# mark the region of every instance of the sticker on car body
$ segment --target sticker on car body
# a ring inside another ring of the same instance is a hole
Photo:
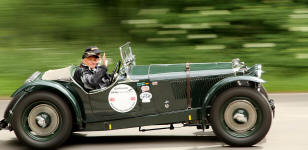
[[[151,85],[158,85],[158,82],[156,81],[151,83],[153,84]]]
[[[146,92],[150,90],[150,87],[148,86],[142,86],[141,88],[142,92]]]
[[[137,96],[136,92],[131,86],[124,84],[119,84],[111,89],[110,93],[109,91],[108,101],[111,107],[116,111],[121,113],[125,113],[130,111],[136,106],[137,100]]]
[[[143,86],[154,85],[152,86],[158,85],[158,82],[156,81],[152,82],[139,82],[138,81],[137,86]]]
[[[150,102],[152,98],[152,94],[148,92],[143,92],[140,94],[140,98],[142,101],[142,103],[149,103]]]

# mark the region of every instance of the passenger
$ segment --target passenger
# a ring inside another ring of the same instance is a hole
[[[98,89],[106,87],[110,85],[110,76],[107,71],[107,66],[106,62],[105,53],[104,53],[102,61],[103,65],[98,65],[98,64],[101,60],[100,54],[103,52],[100,50],[95,46],[91,46],[87,48],[82,56],[82,62],[78,68],[76,70],[74,76],[74,80],[85,89],[88,91],[91,90]]]

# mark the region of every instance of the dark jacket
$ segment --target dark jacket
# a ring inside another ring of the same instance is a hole
[[[97,66],[93,69],[83,64],[81,64],[80,67],[77,68],[74,75],[74,80],[85,89],[88,91],[91,90],[98,89],[106,87],[110,85],[110,76],[107,71],[107,68],[104,66]]]

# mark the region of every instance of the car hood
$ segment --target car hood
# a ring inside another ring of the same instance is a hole
[[[160,80],[171,79],[186,78],[186,64],[154,64],[150,65],[137,65],[132,67],[129,73],[129,77],[134,80],[148,79],[153,80]],[[193,63],[189,64],[190,70],[190,77],[208,76],[219,75],[229,74],[234,72],[232,68],[232,64],[231,62],[229,63]]]

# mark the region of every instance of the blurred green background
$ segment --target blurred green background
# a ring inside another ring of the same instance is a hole
[[[113,69],[115,62],[120,59],[118,47],[126,42],[131,41],[138,64],[176,63],[195,62],[223,62],[230,61],[234,58],[239,58],[249,65],[262,64],[265,72],[262,77],[268,81],[264,86],[271,92],[304,92],[308,90],[308,2],[304,0],[179,0],[56,0],[0,0],[0,96],[8,96],[23,83],[25,79],[35,71],[44,71],[64,67],[72,64],[79,65],[82,53],[89,45],[96,45],[105,51],[109,60],[109,71]]]

